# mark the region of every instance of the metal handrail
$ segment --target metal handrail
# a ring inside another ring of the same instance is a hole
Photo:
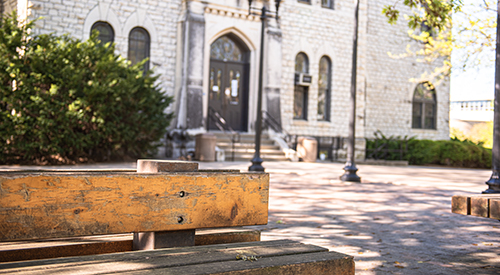
[[[264,110],[262,111],[263,117],[262,115],[263,123],[266,125],[271,128],[276,132],[283,135],[286,143],[290,145],[296,143],[296,139],[297,137],[296,135],[292,135],[282,128],[279,122],[270,114],[266,111]],[[289,146],[292,147],[294,146]]]
[[[211,107],[209,105],[208,110],[208,117],[209,119],[208,123],[211,119],[214,122],[216,127],[227,137],[231,140],[231,146],[232,150],[231,155],[231,161],[234,161],[235,145],[235,143],[240,141],[240,133],[234,130],[227,124],[225,119],[215,110]]]

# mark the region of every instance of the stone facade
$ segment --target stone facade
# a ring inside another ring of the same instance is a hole
[[[240,0],[175,1],[143,0],[139,1],[123,0],[79,0],[11,0],[4,3],[4,13],[16,6],[19,14],[32,19],[44,17],[36,23],[35,33],[68,33],[80,39],[88,38],[92,24],[98,21],[108,22],[115,31],[115,40],[117,52],[127,57],[128,35],[132,28],[139,26],[147,30],[151,36],[150,65],[160,77],[159,81],[165,92],[175,97],[175,104],[169,108],[177,115],[171,128],[187,130],[192,134],[206,131],[210,89],[209,85],[210,55],[210,45],[222,36],[230,34],[248,48],[248,81],[247,128],[249,132],[253,132],[256,113],[259,67],[261,24],[259,15],[248,15],[248,2]],[[320,0],[311,0],[307,2],[293,0],[282,2],[280,9],[280,20],[268,19],[264,47],[263,109],[268,111],[290,134],[313,136],[338,136],[347,137],[349,128],[350,92],[355,0],[335,0],[332,8],[323,8]],[[449,131],[449,82],[444,82],[436,87],[437,105],[436,129],[412,129],[412,101],[416,83],[409,82],[411,78],[417,78],[432,65],[418,63],[412,58],[397,59],[389,57],[388,53],[403,53],[410,42],[404,20],[395,25],[389,25],[381,13],[383,6],[395,2],[387,0],[360,0],[358,43],[356,124],[357,150],[363,155],[363,139],[373,137],[373,133],[378,130],[387,135],[416,136],[420,138],[447,139]],[[297,53],[305,53],[309,60],[309,73],[312,77],[312,82],[308,90],[307,110],[309,114],[307,120],[293,119],[295,64]],[[332,61],[330,121],[317,121],[319,60],[324,56]],[[263,1],[252,1],[256,8],[262,7]],[[403,13],[408,12],[400,4]],[[274,3],[268,6],[274,10]]]

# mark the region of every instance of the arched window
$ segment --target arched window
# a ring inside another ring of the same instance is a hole
[[[129,38],[128,59],[131,61],[132,65],[136,64],[140,62],[145,59],[150,57],[150,36],[148,32],[143,28],[139,27],[136,27],[130,31]],[[146,61],[144,65],[144,71],[149,70],[149,61]]]
[[[317,118],[318,120],[329,121],[330,119],[330,108],[331,86],[332,68],[330,59],[326,56],[323,56],[320,60],[319,66],[318,87],[318,101]]]
[[[309,71],[309,62],[308,58],[306,54],[301,52],[302,53],[297,54],[295,62],[295,73],[298,74],[303,73],[307,74]]]
[[[321,4],[323,8],[335,9],[334,8],[334,0],[321,0]]]
[[[101,21],[97,21],[99,22],[94,23],[91,28],[91,33],[95,30],[99,32],[98,37],[98,38],[101,42],[102,46],[109,42],[112,43],[114,42],[114,31],[112,27],[109,23]]]
[[[412,128],[421,129],[436,129],[436,93],[433,85],[429,82],[425,82],[417,85],[415,89],[413,97],[412,118]]]
[[[307,115],[308,93],[308,88],[303,81],[303,76],[309,72],[309,61],[307,55],[303,53],[299,53],[296,57],[295,62],[295,78],[294,97],[293,118],[298,119],[307,120]]]
[[[238,44],[232,39],[228,35],[218,38],[211,46],[210,58],[212,59],[224,61],[228,61],[245,62],[247,57]]]

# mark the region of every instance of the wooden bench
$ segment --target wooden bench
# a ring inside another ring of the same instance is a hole
[[[500,220],[500,194],[479,194],[477,195],[456,195],[452,197],[452,212],[458,214],[475,216],[488,218]]]
[[[242,173],[232,170],[210,171],[198,170],[197,163],[139,160],[137,172],[129,171],[112,172],[108,171],[58,171],[8,172],[0,173],[0,241],[11,245],[20,241],[36,241],[49,238],[66,238],[135,232],[131,237],[133,251],[129,252],[83,256],[0,264],[0,274],[21,271],[27,274],[34,274],[46,272],[66,274],[72,274],[77,271],[87,274],[95,274],[105,272],[143,272],[169,274],[182,274],[188,270],[193,274],[223,273],[238,270],[250,275],[269,270],[281,269],[288,273],[302,274],[303,270],[312,270],[314,274],[329,274],[336,269],[341,274],[354,274],[354,263],[351,257],[314,246],[289,241],[238,243],[195,247],[196,230],[207,228],[223,228],[267,224],[268,214],[269,174],[260,173]],[[12,254],[7,251],[4,255]]]

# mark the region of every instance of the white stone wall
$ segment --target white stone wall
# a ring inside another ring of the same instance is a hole
[[[281,118],[284,128],[292,134],[316,136],[347,136],[349,128],[351,72],[354,23],[354,0],[336,0],[334,9],[322,8],[320,0],[311,0],[311,5],[292,0],[282,2],[280,10],[281,18],[277,27],[281,30],[281,53],[278,57],[268,55],[267,67],[281,66],[282,70],[272,70],[281,74],[281,81],[263,81],[267,86],[281,91]],[[448,139],[449,99],[449,83],[445,82],[436,88],[438,105],[437,116],[437,130],[411,129],[411,102],[416,83],[410,83],[411,78],[419,77],[428,65],[417,63],[412,58],[394,59],[388,56],[387,52],[402,53],[409,42],[405,20],[393,26],[389,25],[381,12],[384,5],[394,3],[389,0],[361,0],[359,20],[356,134],[357,138],[371,137],[377,129],[388,135],[417,136],[421,138]],[[151,35],[151,66],[160,77],[162,88],[168,93],[176,96],[176,102],[181,100],[183,50],[182,27],[186,1],[130,0],[121,1],[115,0],[52,0],[16,1],[10,0],[30,18],[45,17],[38,21],[35,33],[68,33],[77,38],[88,39],[92,24],[98,21],[106,21],[114,27],[117,50],[122,56],[127,57],[128,35],[131,29],[137,26],[145,28]],[[249,81],[249,130],[253,131],[255,116],[258,75],[258,59],[260,52],[260,21],[258,17],[248,16],[248,2],[239,0],[210,0],[206,1],[190,1],[193,12],[203,17],[205,23],[203,69],[203,90],[207,91],[210,44],[222,35],[232,32],[245,42],[251,51]],[[309,72],[313,77],[308,96],[308,121],[293,120],[293,100],[295,56],[302,51],[309,57]],[[326,55],[332,62],[332,76],[330,122],[316,120],[317,107],[319,59]],[[203,106],[205,115],[208,102],[204,91]],[[276,22],[271,18],[270,24],[276,31]],[[259,7],[263,2],[254,1],[254,6]],[[270,6],[274,11],[274,2]]]
[[[347,136],[349,115],[348,110],[350,85],[353,24],[353,6],[352,1],[335,1],[335,9],[321,8],[321,1],[313,0],[310,5],[295,1],[286,1],[280,10],[281,18],[280,24],[283,34],[283,59],[281,105],[283,126],[292,134],[319,136]],[[295,57],[300,52],[304,52],[309,58],[309,73],[314,77],[308,92],[308,121],[294,120],[293,115]],[[322,56],[328,56],[332,62],[332,86],[330,118],[331,122],[317,121],[316,116],[317,111],[318,81],[319,61]],[[362,134],[358,132],[358,137]]]
[[[5,0],[0,4],[4,5],[2,6],[3,14],[8,15],[10,15],[12,12],[13,11],[17,9],[18,0]]]
[[[378,130],[382,131],[385,135],[415,136],[419,138],[438,139],[449,139],[449,82],[445,82],[436,87],[437,107],[437,130],[421,129],[412,129],[412,101],[414,90],[418,83],[413,83],[408,80],[414,78],[419,78],[425,70],[432,70],[432,65],[437,66],[442,65],[438,62],[431,64],[417,63],[414,57],[399,59],[390,57],[387,53],[398,54],[405,53],[406,46],[411,43],[406,33],[408,29],[407,24],[402,15],[397,25],[389,25],[381,12],[384,5],[392,4],[392,1],[368,1],[368,14],[366,54],[366,96],[365,125],[366,137],[373,137],[373,133]],[[401,9],[402,14],[410,12],[406,9]],[[421,47],[413,42],[412,47]],[[402,4],[397,7],[402,8]]]
[[[85,39],[89,38],[91,26],[98,21],[105,21],[113,27],[115,34],[115,40],[117,52],[126,58],[128,49],[128,34],[135,27],[142,27],[148,31],[151,39],[150,50],[150,67],[154,69],[155,73],[162,75],[159,79],[164,91],[172,95],[174,94],[175,62],[177,39],[177,23],[181,10],[181,2],[172,0],[167,1],[151,0],[134,1],[130,0],[106,0],[102,1],[92,0],[81,1],[77,0],[32,0],[29,7],[29,15],[31,19],[43,17],[36,22],[35,34],[44,33],[69,34],[76,38]]]
[[[354,0],[336,0],[334,10],[322,8],[320,0],[312,0],[310,5],[295,1],[286,1],[281,10],[281,25],[283,37],[282,113],[285,128],[292,133],[302,135],[325,136],[347,136],[350,110],[350,90],[352,55],[352,41],[354,29]],[[433,67],[428,64],[417,63],[414,58],[397,59],[389,57],[388,52],[395,54],[404,53],[407,45],[412,43],[407,34],[407,25],[402,15],[398,24],[390,25],[381,13],[384,5],[393,4],[393,1],[381,0],[376,1],[360,0],[358,43],[357,84],[356,136],[370,138],[377,129],[388,135],[415,136],[419,138],[448,139],[449,99],[449,82],[445,82],[437,87],[437,130],[412,129],[411,124],[413,92],[417,84],[409,81],[413,78],[418,78],[426,70]],[[313,82],[309,90],[307,121],[293,120],[293,78],[295,57],[301,51],[308,55],[310,63],[309,71],[313,78]],[[329,56],[333,62],[331,109],[331,122],[316,121],[318,67],[319,59],[324,55]],[[408,12],[402,5],[398,5],[402,13]]]

